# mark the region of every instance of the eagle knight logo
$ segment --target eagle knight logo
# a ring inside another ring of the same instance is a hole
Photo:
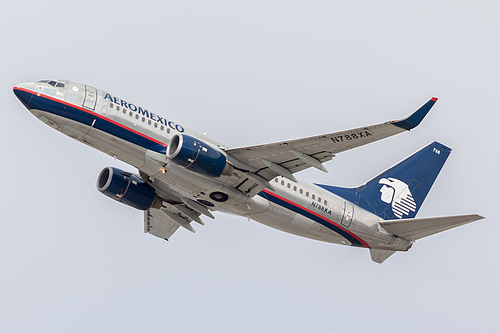
[[[396,217],[401,218],[405,215],[409,215],[410,211],[415,213],[416,209],[416,204],[407,184],[397,179],[393,178],[383,178],[379,180],[379,184],[384,184],[380,190],[381,194],[381,200],[386,203],[391,204],[393,212]]]

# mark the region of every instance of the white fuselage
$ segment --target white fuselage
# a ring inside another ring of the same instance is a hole
[[[158,191],[175,191],[194,199],[209,201],[208,192],[221,191],[229,194],[229,199],[223,203],[213,202],[213,209],[243,216],[280,230],[301,236],[332,243],[393,250],[406,250],[409,244],[388,233],[378,225],[381,218],[334,194],[320,187],[300,179],[296,183],[285,178],[277,177],[270,182],[275,191],[265,189],[254,197],[248,197],[234,188],[231,177],[212,178],[200,175],[169,162],[165,155],[166,148],[174,134],[181,133],[195,137],[215,147],[226,148],[223,144],[139,106],[92,87],[67,81],[57,81],[65,87],[51,86],[45,83],[22,84],[17,87],[27,94],[32,94],[37,106],[30,110],[36,117],[57,130],[73,138],[134,166],[149,177]],[[165,164],[158,163],[159,157],[164,159]]]

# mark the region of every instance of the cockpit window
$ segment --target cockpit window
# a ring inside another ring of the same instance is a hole
[[[50,85],[55,87],[59,87],[61,88],[65,87],[65,84],[55,81],[51,80],[40,80],[37,82],[42,83],[46,83]]]

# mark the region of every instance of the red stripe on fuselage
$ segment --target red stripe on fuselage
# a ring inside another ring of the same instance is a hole
[[[315,212],[308,209],[290,200],[276,194],[265,189],[264,188],[263,192],[269,195],[274,196],[282,200],[311,214],[341,229],[356,239],[361,243],[363,247],[368,248],[369,248],[369,245],[362,239],[358,236],[352,232],[344,228],[340,225]]]
[[[37,93],[27,89],[19,87],[14,87],[15,90],[18,90],[33,94],[34,95],[48,99],[70,107],[74,108],[92,115],[107,121],[124,129],[134,133],[145,138],[166,147],[169,146],[163,142],[159,141],[144,134],[124,125],[97,113],[67,102],[50,96],[39,93]]]

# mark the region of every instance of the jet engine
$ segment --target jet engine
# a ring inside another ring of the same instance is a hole
[[[153,187],[146,183],[138,176],[113,167],[107,167],[100,172],[97,181],[97,189],[105,195],[119,202],[140,210],[147,210],[150,208],[160,208],[162,204],[162,200],[157,196]]]
[[[218,178],[222,175],[231,176],[233,169],[233,167],[227,163],[226,157],[220,150],[215,148],[196,138],[182,134],[177,134],[173,136],[167,149],[167,158],[174,163],[182,167],[203,175],[210,177]]]

